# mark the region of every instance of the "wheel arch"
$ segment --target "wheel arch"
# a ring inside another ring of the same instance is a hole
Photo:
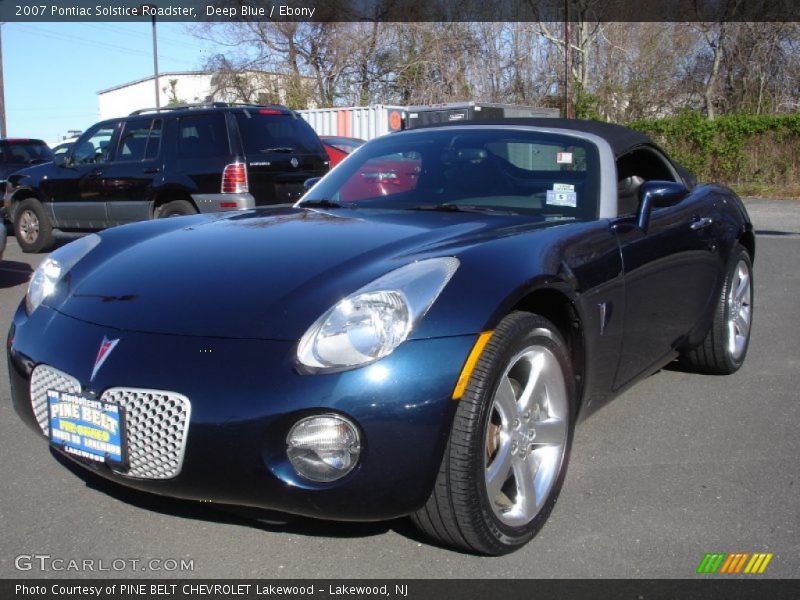
[[[574,293],[571,289],[564,289],[566,283],[561,286],[545,285],[529,290],[509,303],[501,318],[507,314],[516,311],[521,311],[539,315],[552,322],[566,343],[572,364],[576,395],[575,412],[579,412],[582,402],[586,369],[585,360],[585,344],[583,322],[575,300]]]
[[[752,227],[744,229],[738,236],[738,243],[742,245],[747,251],[750,257],[751,262],[755,260],[755,236]]]
[[[166,187],[158,190],[154,192],[151,198],[151,219],[156,217],[160,208],[169,202],[176,200],[184,200],[190,203],[199,213],[199,210],[191,194],[187,189],[180,187]]]
[[[52,225],[52,217],[49,211],[44,206],[41,199],[35,190],[29,187],[20,187],[15,190],[9,199],[8,210],[8,218],[13,222],[16,218],[16,210],[20,203],[27,199],[31,198],[37,200],[42,206],[44,213],[51,222]]]

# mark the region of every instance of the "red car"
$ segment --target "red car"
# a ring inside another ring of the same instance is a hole
[[[357,138],[338,136],[319,136],[321,140],[330,160],[330,167],[333,168],[357,148],[365,143],[365,140]]]
[[[398,154],[369,160],[343,185],[340,193],[342,201],[354,201],[369,198],[390,195],[415,189],[420,168],[420,162],[418,158],[405,156]],[[331,162],[331,169],[335,166],[366,141],[356,138],[337,136],[319,136]]]
[[[395,156],[367,160],[363,165],[342,187],[340,191],[340,201],[353,201],[382,196],[387,196],[412,190],[416,187],[421,166],[421,159],[417,156],[411,157],[399,154]]]

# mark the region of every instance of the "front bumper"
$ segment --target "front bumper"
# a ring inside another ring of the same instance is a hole
[[[422,506],[430,494],[443,454],[456,405],[450,395],[475,338],[471,336],[408,341],[389,356],[369,366],[338,374],[300,375],[294,368],[294,342],[159,335],[116,330],[80,321],[42,306],[29,318],[22,307],[16,313],[8,341],[11,390],[15,410],[32,429],[43,435],[31,405],[30,380],[34,367],[43,363],[74,377],[85,391],[101,394],[110,388],[127,387],[169,391],[187,397],[192,405],[184,453],[178,474],[170,479],[140,479],[116,473],[103,465],[79,463],[107,478],[130,487],[173,497],[262,508],[314,517],[348,520],[380,520],[408,514]],[[362,430],[362,455],[355,470],[339,481],[325,485],[306,481],[295,473],[286,456],[286,435],[298,418],[318,412],[338,412],[352,419]],[[90,383],[97,352],[104,337],[121,340]]]

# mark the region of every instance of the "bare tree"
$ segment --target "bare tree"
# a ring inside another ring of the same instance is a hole
[[[564,51],[571,51],[576,99],[584,115],[617,121],[669,115],[683,109],[703,109],[711,119],[721,112],[750,111],[757,113],[797,110],[800,100],[800,26],[795,23],[739,23],[712,15],[696,23],[615,23],[602,21],[602,13],[614,0],[573,0],[574,36],[565,49],[562,22],[515,23],[493,22],[478,23],[436,22],[405,23],[365,22],[330,23],[254,22],[206,24],[195,28],[196,35],[210,39],[224,49],[205,65],[216,73],[215,84],[221,92],[248,101],[281,101],[295,108],[376,103],[407,105],[472,100],[558,106],[557,95],[564,83]],[[737,10],[742,0],[720,0],[724,10]]]

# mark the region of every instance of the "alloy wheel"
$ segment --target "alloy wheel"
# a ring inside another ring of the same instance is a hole
[[[486,432],[485,481],[488,497],[494,513],[500,521],[510,526],[519,526],[529,523],[543,507],[558,476],[563,459],[567,440],[568,420],[567,388],[559,361],[553,352],[542,346],[530,346],[512,358],[501,378],[494,396]]]
[[[747,346],[748,336],[750,330],[752,317],[752,281],[749,268],[745,261],[740,260],[735,269],[728,296],[728,351],[734,360],[738,360],[743,354]]]
[[[25,242],[29,244],[35,243],[39,235],[39,220],[36,214],[31,210],[25,210],[20,216],[20,226],[19,228]]]

